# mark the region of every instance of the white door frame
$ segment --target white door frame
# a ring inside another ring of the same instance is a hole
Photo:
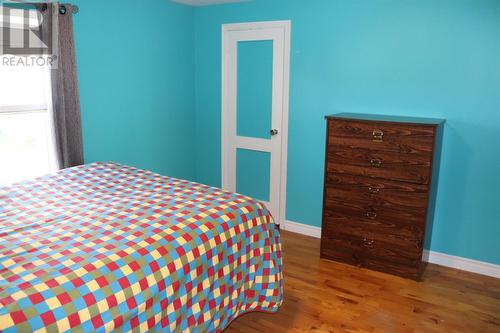
[[[235,191],[234,174],[228,176],[228,172],[230,172],[233,161],[228,154],[229,149],[236,143],[230,142],[230,135],[227,129],[231,126],[235,126],[236,119],[229,119],[231,105],[234,105],[235,101],[230,98],[233,87],[229,87],[230,78],[230,74],[226,67],[229,59],[228,55],[232,44],[229,39],[230,32],[237,31],[243,33],[250,30],[253,34],[256,31],[262,30],[262,39],[267,39],[269,29],[278,29],[283,39],[283,62],[274,65],[282,66],[283,78],[283,90],[280,94],[282,99],[282,115],[281,124],[279,131],[281,145],[279,158],[281,159],[279,177],[279,206],[276,210],[279,215],[274,217],[275,223],[279,224],[283,227],[286,220],[286,188],[287,174],[288,130],[289,96],[290,62],[290,43],[291,21],[287,20],[285,21],[273,21],[227,24],[222,24],[222,99],[221,122],[221,159],[222,187],[228,190]],[[246,142],[243,137],[238,140],[238,146],[244,146],[250,148],[253,144],[255,149],[262,150],[263,145]],[[276,70],[273,64],[273,72]],[[273,105],[275,97],[273,93]]]

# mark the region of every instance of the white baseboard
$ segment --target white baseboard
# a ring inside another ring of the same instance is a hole
[[[281,228],[284,230],[309,236],[311,236],[317,238],[321,238],[321,228],[304,224],[299,223],[286,220],[284,224],[281,225]]]
[[[425,250],[423,254],[423,260],[435,264],[448,267],[493,277],[500,278],[500,265],[488,263],[466,258],[446,254],[432,251]],[[321,228],[286,220],[281,227],[284,230],[301,234],[318,238],[321,238]]]
[[[489,263],[461,257],[450,255],[438,252],[425,250],[423,256],[423,260],[435,264],[445,266],[457,269],[476,273],[493,277],[500,278],[500,265],[493,264]]]

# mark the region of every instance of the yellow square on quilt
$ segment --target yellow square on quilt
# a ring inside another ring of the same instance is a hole
[[[50,288],[44,283],[39,283],[33,286],[38,292],[42,292],[47,290]],[[58,277],[55,278],[58,283],[59,283],[58,279],[56,278]]]
[[[70,325],[69,319],[66,317],[64,318],[62,318],[56,322],[57,330],[60,332],[64,332],[69,330],[71,326]]]
[[[149,286],[152,286],[156,284],[156,279],[154,275],[155,274],[149,274],[146,278],[147,282]]]
[[[200,305],[199,307],[199,303],[197,303],[193,304],[193,305],[191,309],[192,309],[193,315],[194,315],[198,314],[201,310]]]
[[[117,304],[120,304],[124,302],[126,298],[125,293],[121,290],[117,292],[114,295],[117,301]]]
[[[155,249],[156,250],[154,250],[150,253],[152,257],[156,260],[159,260],[162,256],[159,252],[159,251]]]
[[[91,315],[88,308],[83,308],[82,310],[78,311],[78,315],[82,323],[88,321],[91,317]]]
[[[139,327],[138,331],[141,332],[148,332],[148,322],[146,321],[142,323],[139,326]]]
[[[62,264],[66,267],[68,267],[72,265],[73,263],[73,261],[69,259],[67,260],[65,260]]]
[[[48,305],[49,309],[56,309],[62,305],[58,299],[57,297],[52,297],[50,298],[45,300],[45,303]]]
[[[25,270],[22,266],[19,266],[15,267],[12,269],[11,268],[11,272],[17,275]]]
[[[85,275],[88,272],[82,267],[80,267],[78,268],[73,272],[78,276],[81,277]]]
[[[120,267],[121,272],[126,276],[130,275],[133,271],[132,270],[128,265],[123,265],[125,266]]]
[[[100,287],[98,283],[94,280],[90,280],[92,281],[87,282],[86,285],[92,293],[93,292],[97,290],[101,288]]]
[[[167,296],[169,297],[173,295],[174,293],[173,287],[170,284],[166,289]]]
[[[200,225],[201,232],[202,231],[205,233],[209,231],[210,229],[205,225],[204,224]]]
[[[17,301],[22,299],[28,296],[22,291],[20,290],[16,292],[11,295],[12,298]]]
[[[131,290],[134,296],[137,295],[142,291],[139,283],[137,282],[133,284],[130,287]]]
[[[11,259],[7,259],[3,261],[3,265],[7,268],[12,267],[14,264],[15,266],[15,261]]]
[[[204,320],[207,322],[212,318],[212,315],[210,311],[206,311],[203,315]]]

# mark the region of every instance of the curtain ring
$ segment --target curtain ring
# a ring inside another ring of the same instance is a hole
[[[64,5],[60,5],[59,8],[59,12],[61,15],[65,15],[67,11],[66,6]]]

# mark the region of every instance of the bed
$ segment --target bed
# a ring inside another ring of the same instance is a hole
[[[244,196],[199,184],[159,175],[152,172],[114,163],[94,163],[60,171],[55,174],[0,189],[0,332],[109,332],[113,331],[156,332],[221,332],[238,316],[251,311],[276,312],[283,302],[283,286],[280,236],[269,212],[262,204]]]

